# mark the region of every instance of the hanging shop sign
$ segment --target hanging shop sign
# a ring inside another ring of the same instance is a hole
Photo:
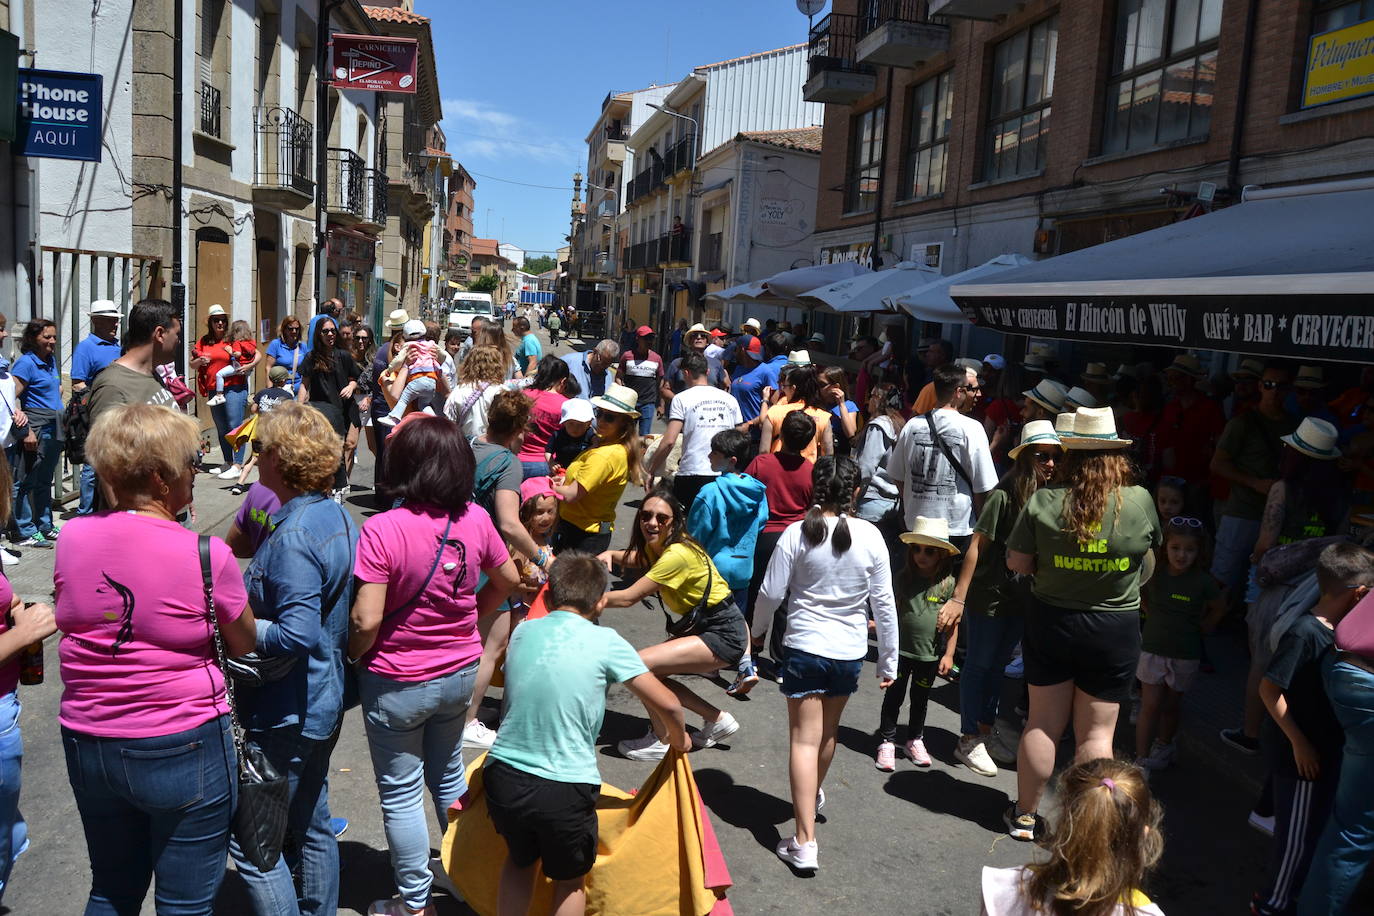
[[[1343,28],[1311,36],[1305,74],[1302,107],[1310,107],[1374,94],[1374,18]]]
[[[358,35],[334,34],[330,42],[332,57],[331,67],[332,79],[330,84],[334,88],[415,94],[416,90],[418,58],[418,39],[413,39]]]
[[[334,228],[329,230],[328,245],[328,262],[336,269],[342,271],[346,270],[361,274],[371,274],[375,261],[375,239],[357,231],[338,228]]]
[[[50,158],[97,162],[101,160],[103,80],[99,74],[27,69],[18,68],[17,123],[18,155],[35,158]]]
[[[1261,295],[1125,296],[1039,297],[1031,296],[1003,297],[966,296],[953,293],[968,320],[976,326],[1006,333],[1058,339],[1137,344],[1343,362],[1374,363],[1374,315],[1368,295]]]

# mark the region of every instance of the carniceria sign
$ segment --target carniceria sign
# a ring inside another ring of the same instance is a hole
[[[100,162],[103,116],[102,76],[96,74],[28,69],[18,70],[18,155],[39,158],[52,158]]]

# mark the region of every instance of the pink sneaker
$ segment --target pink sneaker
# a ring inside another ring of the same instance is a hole
[[[915,766],[924,768],[931,766],[932,760],[926,749],[922,739],[916,738],[907,741],[904,748],[907,757],[912,761]]]
[[[885,772],[893,772],[895,769],[895,747],[892,741],[882,741],[878,747],[875,759],[875,767],[879,770]]]

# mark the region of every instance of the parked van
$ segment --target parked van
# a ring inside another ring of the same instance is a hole
[[[455,292],[450,300],[451,310],[448,323],[450,327],[457,327],[470,335],[471,320],[475,317],[482,317],[486,319],[500,321],[500,314],[496,311],[491,294],[479,292]]]

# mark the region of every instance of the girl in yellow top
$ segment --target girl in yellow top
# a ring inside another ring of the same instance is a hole
[[[603,396],[594,398],[597,444],[579,455],[559,477],[552,478],[552,488],[562,501],[559,520],[551,540],[555,553],[573,548],[597,555],[609,548],[616,510],[628,482],[643,483],[637,422],[639,417],[636,393],[628,387],[611,384]]]
[[[795,410],[804,410],[816,422],[816,435],[800,454],[814,463],[819,456],[834,454],[830,407],[823,402],[819,376],[814,366],[787,366],[781,373],[779,383],[781,398],[779,402],[766,410],[761,419],[760,453],[777,452],[781,447],[781,424],[786,415]]]
[[[642,650],[639,655],[647,668],[661,678],[686,708],[702,716],[703,727],[692,736],[696,747],[710,747],[739,730],[739,721],[666,675],[710,672],[735,667],[747,648],[746,624],[733,599],[727,581],[715,567],[706,551],[686,533],[686,512],[667,489],[656,489],[644,499],[627,550],[603,552],[599,557],[609,570],[617,566],[649,570],[630,587],[606,594],[606,607],[630,607],[657,593],[670,611],[679,616],[689,613],[705,599],[706,618],[702,627],[692,635],[676,637]],[[618,750],[631,760],[660,760],[667,751],[665,723],[654,717],[649,731],[643,738],[619,742]]]

